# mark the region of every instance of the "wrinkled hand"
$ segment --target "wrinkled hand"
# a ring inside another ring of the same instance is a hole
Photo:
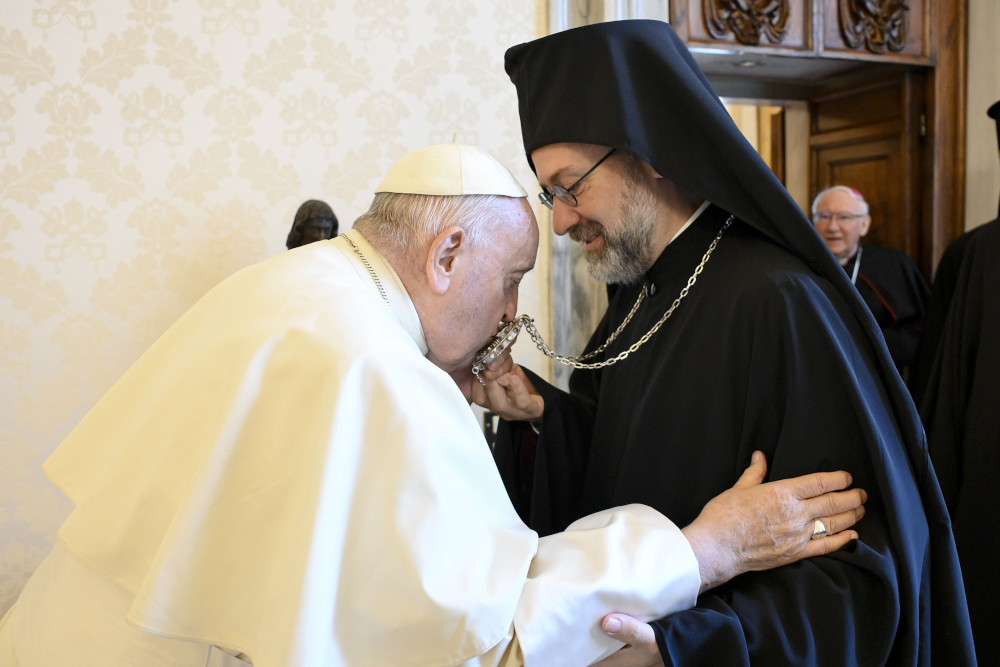
[[[487,382],[485,387],[477,381],[473,383],[471,390],[471,398],[473,402],[495,413],[507,421],[532,421],[541,419],[544,409],[544,401],[520,366],[514,363],[508,349],[482,372],[481,377]]]
[[[653,630],[651,626],[627,615],[619,613],[606,615],[602,622],[602,630],[609,636],[622,642],[627,645],[605,659],[595,663],[595,667],[663,667],[664,664],[658,648]]]
[[[747,571],[770,569],[805,558],[831,553],[859,536],[850,529],[863,515],[867,494],[861,489],[842,490],[851,485],[851,476],[845,472],[819,473],[763,484],[766,473],[766,461],[762,452],[754,452],[751,464],[733,487],[711,500],[692,524],[683,530],[697,556],[702,576],[702,592]],[[625,614],[614,613],[603,617],[602,628],[605,634],[626,644],[623,648],[594,665],[598,667],[662,667],[663,663],[651,626]],[[813,520],[822,519],[828,530],[827,537],[812,540]]]
[[[833,552],[859,536],[850,529],[863,515],[867,494],[861,489],[844,490],[852,483],[851,475],[843,471],[813,474],[762,484],[766,471],[765,456],[755,451],[751,464],[733,487],[709,501],[695,521],[683,530],[699,561],[703,591],[723,583],[744,572],[770,569],[802,559]],[[812,541],[814,519],[821,519],[829,529],[826,537]]]

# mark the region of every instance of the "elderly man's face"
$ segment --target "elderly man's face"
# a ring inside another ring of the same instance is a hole
[[[520,282],[534,266],[538,244],[538,228],[529,205],[524,198],[499,198],[496,215],[505,221],[498,233],[484,235],[477,246],[470,246],[437,315],[424,322],[425,334],[429,350],[428,359],[451,374],[468,398],[474,378],[470,370],[476,353],[488,344],[496,333],[500,323],[512,321],[516,317]]]
[[[831,251],[842,264],[847,262],[857,251],[861,238],[868,233],[871,220],[869,216],[862,213],[863,203],[847,192],[834,191],[826,194],[816,202],[813,220],[817,230]]]

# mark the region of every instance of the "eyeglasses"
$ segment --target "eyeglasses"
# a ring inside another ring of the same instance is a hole
[[[617,149],[613,148],[567,189],[557,185],[552,186],[552,191],[542,185],[542,191],[538,196],[541,202],[549,209],[553,209],[554,197],[571,207],[577,206],[577,198],[573,191],[577,188],[584,179],[588,176]]]
[[[812,218],[814,224],[827,224],[831,222],[831,220],[839,224],[846,223],[865,216],[865,214],[858,214],[838,212],[837,213],[821,212],[819,213],[815,213]]]

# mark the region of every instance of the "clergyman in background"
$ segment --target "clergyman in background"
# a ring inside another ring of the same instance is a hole
[[[929,294],[929,285],[913,260],[904,253],[892,248],[860,243],[870,230],[872,222],[868,204],[861,192],[848,186],[836,185],[823,190],[814,198],[811,209],[813,222],[821,236],[854,284],[879,325],[896,368],[906,380],[916,355]]]

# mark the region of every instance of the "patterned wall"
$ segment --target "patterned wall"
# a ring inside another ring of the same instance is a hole
[[[96,400],[160,333],[210,287],[235,270],[284,250],[284,241],[298,204],[311,197],[327,200],[345,227],[368,206],[373,188],[393,162],[413,147],[452,140],[482,145],[511,167],[526,186],[533,182],[521,150],[514,92],[501,67],[504,48],[536,36],[536,0],[73,0],[4,0],[0,6],[0,614],[7,608],[50,545],[70,505],[41,473],[41,463]],[[548,312],[540,286],[548,280],[544,270],[533,273],[522,290],[522,312]],[[521,345],[524,360],[537,368],[528,346]]]

